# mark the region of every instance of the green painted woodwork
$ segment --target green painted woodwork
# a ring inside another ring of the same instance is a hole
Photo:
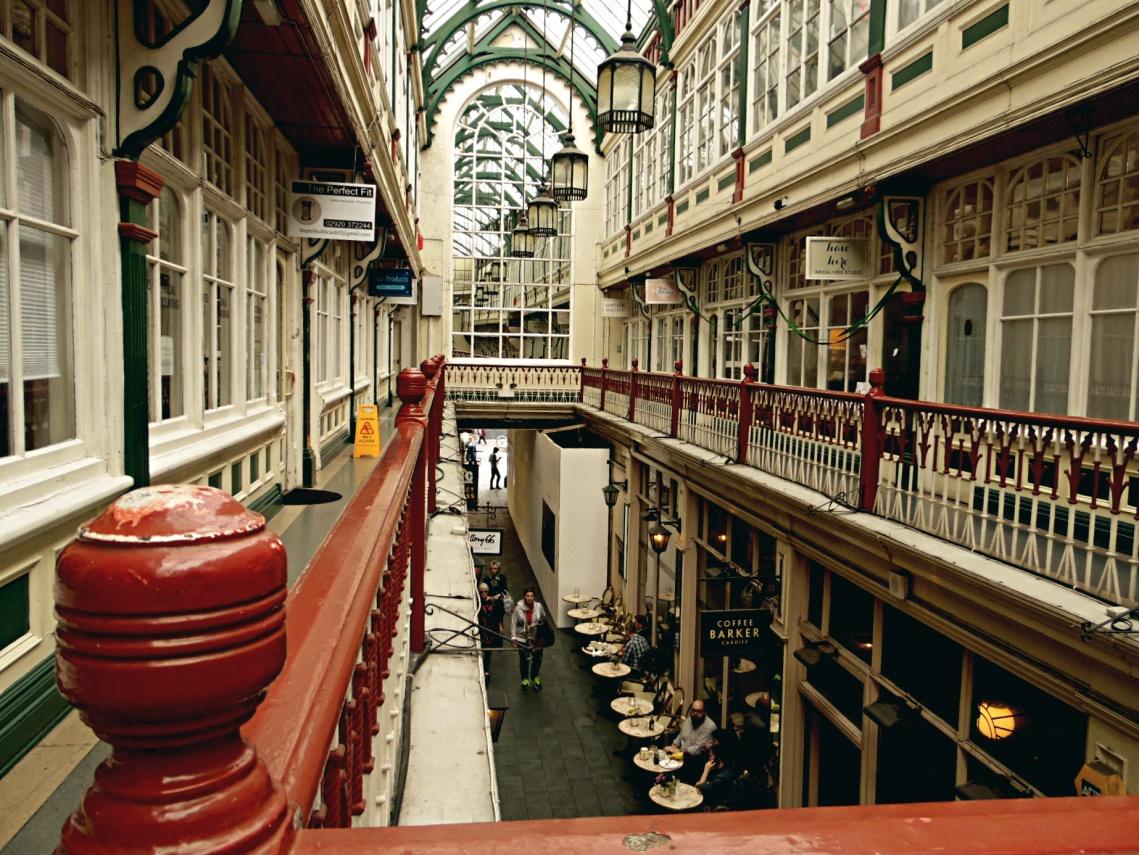
[[[683,201],[678,203],[675,208],[675,212],[678,216],[686,212],[689,207],[689,202],[687,198]]]
[[[338,431],[321,445],[321,455],[322,465],[326,465],[330,457],[336,453],[345,444],[351,440],[346,426],[344,429]]]
[[[933,51],[931,50],[921,56],[892,74],[891,79],[891,90],[895,91],[920,76],[931,70],[933,61]]]
[[[149,346],[147,245],[124,235],[120,240],[123,380],[124,473],[132,479],[134,488],[149,486],[149,443],[149,389],[148,374]],[[120,211],[122,222],[139,225],[145,228],[149,226],[148,206],[125,196],[120,196]]]
[[[883,50],[885,43],[886,20],[888,0],[871,0],[869,22],[867,58],[879,53]]]
[[[979,20],[962,31],[962,50],[966,49],[1008,25],[1009,15],[1009,6],[1005,4]]]
[[[175,93],[160,114],[148,125],[128,135],[113,152],[117,156],[137,160],[148,146],[175,126],[188,106],[192,89],[192,80],[197,77],[199,62],[219,56],[229,46],[237,32],[242,8],[242,0],[224,0],[227,4],[221,27],[213,36],[204,42],[191,46],[184,50],[177,64],[176,80],[172,81],[158,80],[159,90],[171,86]],[[133,14],[136,24],[135,33],[145,31],[142,23],[150,5],[142,0],[135,0]],[[133,75],[127,74],[120,61],[118,70],[119,86],[134,86],[134,80],[124,79]],[[177,35],[176,31],[168,36],[167,43]]]
[[[864,94],[860,94],[826,115],[826,123],[828,128],[838,124],[846,119],[858,114],[864,113]]]
[[[632,220],[633,190],[634,167],[633,160],[633,134],[628,134],[627,139],[628,148],[627,159],[628,169],[626,203],[626,217],[625,222],[629,224]]]
[[[55,680],[54,657],[47,657],[0,695],[0,778],[4,775],[60,721],[72,709],[58,692]]]
[[[746,122],[747,118],[749,67],[750,25],[750,2],[740,8],[740,43],[737,58],[737,69],[736,78],[739,82],[738,89],[737,122],[737,146],[741,148],[745,145],[747,136]]]
[[[249,509],[264,516],[267,520],[272,518],[283,506],[283,492],[279,484],[274,484],[264,493],[248,505]]]
[[[808,142],[811,138],[811,126],[809,124],[800,130],[788,136],[785,141],[785,153],[788,153]]]
[[[696,193],[695,204],[700,204],[708,199],[710,195],[710,188],[706,186]]]
[[[735,184],[735,170],[726,174],[717,180],[717,190],[722,191]]]
[[[0,587],[0,651],[29,632],[30,624],[29,575],[25,573]]]
[[[749,174],[757,171],[763,167],[770,164],[773,158],[772,151],[770,148],[749,160]]]
[[[643,227],[645,235],[647,235],[652,232],[654,228],[654,224],[651,219],[644,222],[644,227]]]
[[[637,229],[632,232],[632,240],[636,240],[640,238],[641,234],[641,230]]]

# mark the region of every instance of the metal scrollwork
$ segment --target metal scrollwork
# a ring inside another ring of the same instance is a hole
[[[880,238],[892,246],[895,266],[898,273],[907,280],[915,291],[924,291],[922,238],[924,227],[924,213],[925,201],[923,197],[911,196],[885,195],[879,201],[876,220]]]

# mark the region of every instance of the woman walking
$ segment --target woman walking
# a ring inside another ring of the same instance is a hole
[[[503,641],[501,635],[504,609],[501,597],[496,598],[491,596],[490,589],[486,581],[478,585],[480,600],[480,606],[478,616],[478,622],[480,629],[480,645],[484,650],[483,656],[484,666],[484,676],[489,679],[490,675],[491,648],[501,648]]]
[[[522,601],[514,607],[512,620],[512,642],[519,652],[519,665],[522,690],[530,689],[531,684],[537,691],[542,689],[540,674],[544,651],[538,639],[538,627],[548,619],[541,603],[536,601],[535,591],[534,587],[526,587]]]

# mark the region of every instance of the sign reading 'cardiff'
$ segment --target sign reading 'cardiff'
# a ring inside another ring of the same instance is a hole
[[[764,608],[726,611],[704,611],[700,613],[700,656],[733,656],[752,651],[761,646],[763,635],[771,624],[772,613]]]

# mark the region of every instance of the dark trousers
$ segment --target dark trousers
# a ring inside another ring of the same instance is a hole
[[[490,489],[499,489],[501,486],[501,474],[496,466],[492,466],[490,473]]]
[[[530,679],[539,676],[543,659],[544,649],[536,647],[531,648],[523,647],[519,647],[519,665],[520,677],[523,679]]]
[[[484,649],[483,655],[484,671],[489,673],[492,654],[487,648],[500,648],[504,642],[502,638],[488,633],[483,635],[481,641],[481,645]]]

